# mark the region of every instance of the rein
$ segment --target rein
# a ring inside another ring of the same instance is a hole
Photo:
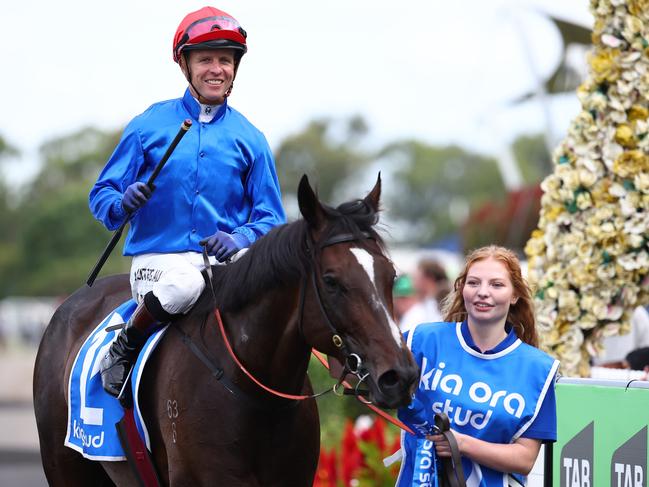
[[[264,384],[260,381],[251,373],[247,369],[240,361],[235,353],[227,336],[219,310],[215,307],[214,312],[224,343],[230,356],[242,372],[259,387],[265,391],[271,394],[281,398],[299,401],[309,399],[316,398],[334,390],[336,386],[332,389],[328,389],[320,393],[309,395],[296,395],[278,391]]]

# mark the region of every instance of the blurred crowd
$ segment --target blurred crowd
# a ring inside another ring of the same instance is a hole
[[[599,359],[595,361],[595,365],[611,368],[638,370],[645,372],[645,379],[649,379],[649,305],[636,307],[631,318],[631,327],[629,333],[625,335],[618,335],[604,338],[604,354]]]
[[[403,274],[396,279],[393,291],[393,297],[395,316],[402,332],[406,332],[419,323],[443,321],[441,311],[441,304],[451,288],[447,273],[443,265],[434,259],[421,259],[413,275]]]

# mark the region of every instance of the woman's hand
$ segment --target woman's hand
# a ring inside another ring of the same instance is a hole
[[[460,454],[481,464],[499,471],[517,473],[528,475],[536,461],[541,445],[541,440],[526,438],[519,438],[510,444],[493,443],[478,439],[465,434],[459,433],[451,429],[450,431],[454,434]],[[441,457],[451,457],[450,445],[443,435],[431,435],[426,438],[434,442],[437,455]]]
[[[429,440],[434,442],[437,455],[440,457],[451,457],[452,455],[451,448],[449,443],[443,435],[439,434],[435,435],[430,435],[426,437]],[[458,445],[459,453],[462,454],[463,452],[463,446],[466,434],[459,433],[452,429],[449,430],[454,436]]]

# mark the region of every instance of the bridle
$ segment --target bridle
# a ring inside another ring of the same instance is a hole
[[[309,259],[309,272],[317,303],[326,324],[332,334],[332,342],[336,348],[340,349],[345,358],[341,375],[337,383],[331,388],[319,393],[304,395],[291,394],[278,391],[264,384],[253,375],[241,362],[237,356],[227,336],[220,312],[216,306],[217,298],[212,284],[213,276],[212,269],[205,246],[203,250],[203,259],[214,304],[214,312],[221,335],[230,356],[244,375],[245,375],[260,388],[271,394],[285,399],[296,400],[303,400],[316,398],[330,392],[340,396],[345,395],[354,395],[360,401],[367,404],[372,404],[365,397],[369,395],[369,391],[360,388],[361,384],[369,377],[369,373],[363,365],[362,359],[358,354],[350,352],[340,333],[333,323],[323,303],[317,280],[317,265],[315,249],[320,250],[337,244],[372,238],[370,232],[360,232],[356,234],[348,233],[335,235],[316,245],[308,232],[306,238],[306,246]],[[308,279],[304,278],[300,287],[298,323],[298,332],[307,346],[309,342],[305,339],[303,330],[305,298]],[[359,380],[353,388],[344,380],[349,374],[355,375]]]
[[[341,379],[334,389],[334,393],[348,373],[356,376],[359,380],[355,389],[356,395],[364,396],[366,392],[359,389],[360,384],[370,376],[363,364],[363,360],[359,355],[350,351],[340,332],[331,319],[324,305],[318,281],[318,270],[317,259],[318,255],[324,248],[343,243],[352,242],[364,239],[373,239],[372,235],[368,232],[360,232],[356,234],[348,233],[335,235],[317,244],[312,239],[307,233],[306,248],[310,266],[309,273],[312,286],[317,304],[325,323],[331,332],[331,339],[334,346],[341,351],[344,357]],[[308,344],[304,331],[304,310],[306,290],[309,280],[305,277],[302,282],[300,289],[300,295],[298,321],[298,332],[304,342]]]

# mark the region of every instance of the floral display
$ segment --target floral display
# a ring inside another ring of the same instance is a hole
[[[601,353],[603,337],[628,333],[630,316],[635,306],[649,303],[649,0],[591,0],[591,10],[595,19],[592,37],[594,46],[589,55],[589,76],[577,91],[582,109],[572,122],[567,135],[553,154],[554,170],[542,183],[543,192],[539,224],[525,247],[528,258],[528,278],[535,291],[538,325],[543,348],[561,361],[563,375],[588,377],[590,359]]]
[[[349,419],[346,420],[340,447],[331,449],[321,448],[319,461],[314,482],[314,487],[373,487],[394,486],[398,471],[398,464],[394,464],[389,469],[384,466],[382,460],[400,448],[400,438],[394,427],[389,428],[393,431],[388,434],[388,426],[382,418],[370,416],[361,416],[354,426]],[[392,437],[392,441],[388,442],[388,437]]]

